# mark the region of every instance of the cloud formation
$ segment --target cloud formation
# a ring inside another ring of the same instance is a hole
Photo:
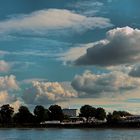
[[[23,95],[23,101],[24,99],[25,103],[30,104],[47,104],[54,103],[58,101],[63,101],[77,96],[76,94],[69,91],[65,89],[64,88],[60,83],[56,82],[46,82],[34,81],[33,80],[32,85],[30,88],[26,89]]]
[[[90,72],[91,71],[87,71],[82,74],[84,75],[76,75],[71,84],[74,89],[79,93],[78,96],[81,97],[88,97],[86,98],[95,97],[106,97],[104,96],[112,97],[118,95],[127,91],[134,90],[135,90],[139,87],[140,83],[140,79],[129,77],[128,75],[121,72],[114,71],[109,73],[105,73],[98,75],[95,74]]]
[[[137,65],[134,65],[129,73],[130,76],[136,77],[140,77],[140,64],[135,64]]]
[[[0,72],[6,72],[10,70],[10,65],[6,62],[4,60],[0,60]]]
[[[108,31],[106,35],[106,39],[102,40],[97,43],[97,42],[91,47],[88,48],[88,50],[86,46],[86,52],[84,55],[82,50],[81,55],[78,59],[77,58],[74,62],[75,65],[94,65],[107,66],[111,66],[123,64],[129,64],[133,63],[138,62],[140,61],[140,30],[138,29],[134,29],[130,27],[125,27],[121,28],[118,28]],[[80,50],[78,55],[79,57],[80,52]],[[83,48],[82,49],[83,51]]]
[[[59,54],[59,60],[60,60],[64,61],[64,65],[66,63],[71,63],[71,61],[75,61],[77,59],[82,55],[80,54],[85,54],[87,49],[93,46],[95,44],[93,43],[90,43],[86,44],[82,44],[77,47],[70,48],[67,52]]]
[[[16,17],[9,19],[5,21],[1,21],[0,24],[0,31],[1,33],[6,32],[15,31],[19,31],[23,30],[25,31],[27,30],[36,32],[41,33],[38,31],[51,30],[69,29],[77,29],[79,30],[95,28],[104,28],[112,26],[109,19],[108,18],[98,17],[89,17],[78,14],[68,10],[62,9],[49,9],[47,10],[42,10],[34,12],[28,15],[20,15]]]
[[[16,97],[13,95],[9,95],[7,91],[0,91],[0,105],[2,105],[8,103],[12,103],[16,101]]]
[[[19,98],[15,93],[18,89],[19,91],[19,86],[16,80],[16,77],[13,75],[8,76],[0,77],[0,105],[7,104],[13,105],[11,106],[14,107],[17,112],[18,107],[21,105],[21,100],[20,102]]]
[[[9,104],[14,108],[15,112],[17,112],[19,107],[22,105],[24,105],[24,102],[20,101],[17,97],[16,95],[12,94],[5,90],[6,91],[0,91],[0,106],[5,104]]]
[[[97,13],[101,12],[101,7],[102,9],[104,4],[102,2],[90,0],[83,0],[85,1],[80,2],[82,1],[79,1],[69,6],[72,8],[75,8],[78,12],[88,16],[92,16],[96,14]]]
[[[18,84],[16,80],[16,77],[13,75],[8,76],[0,77],[0,90],[8,90],[12,91],[13,90],[18,90],[19,88]]]

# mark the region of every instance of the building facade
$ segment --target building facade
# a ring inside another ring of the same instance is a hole
[[[76,117],[77,115],[77,109],[63,109],[63,114],[68,116],[71,117]]]

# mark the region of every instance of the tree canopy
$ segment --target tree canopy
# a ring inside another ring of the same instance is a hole
[[[13,108],[8,104],[4,104],[6,105],[1,106],[0,113],[0,120],[2,124],[5,124],[13,122],[12,121],[12,116],[14,112],[14,108]]]
[[[19,111],[15,114],[14,115],[13,119],[15,123],[21,124],[28,123],[33,123],[34,121],[34,117],[27,107],[26,106],[22,106],[17,110]]]
[[[39,122],[47,121],[49,118],[49,113],[48,109],[46,109],[42,106],[41,105],[37,105],[34,110],[34,111],[36,122],[41,123]]]
[[[104,109],[102,108],[97,108],[95,112],[95,118],[99,120],[104,120],[106,117],[106,113]]]
[[[97,110],[93,107],[89,105],[85,105],[80,108],[80,112],[79,116],[81,117],[85,117],[87,120],[88,122],[89,117],[94,117],[95,115],[95,111]]]
[[[50,115],[50,119],[53,120],[57,120],[62,121],[64,117],[63,110],[62,112],[61,106],[57,105],[52,105],[49,107]]]

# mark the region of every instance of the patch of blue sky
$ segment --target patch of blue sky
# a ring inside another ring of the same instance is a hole
[[[100,16],[104,16],[110,18],[112,22],[116,27],[120,27],[129,26],[136,28],[140,27],[138,24],[134,24],[136,23],[139,23],[139,7],[140,1],[138,0],[113,0],[109,2],[107,2],[104,0],[103,0],[104,6],[103,5],[102,9],[100,13]]]
[[[0,17],[1,20],[6,19],[10,16],[9,15],[26,14],[28,14],[34,11],[45,9],[53,8],[64,9],[68,6],[65,6],[69,3],[70,3],[76,0],[73,0],[69,1],[65,0],[61,0],[61,2],[57,0],[30,0],[31,1],[27,0],[13,0],[12,3],[7,0],[1,0]]]
[[[125,102],[132,103],[140,103],[140,98],[132,98],[125,100]]]

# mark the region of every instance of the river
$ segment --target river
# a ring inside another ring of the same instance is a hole
[[[0,129],[0,140],[140,140],[140,130],[128,129],[90,129],[54,129],[51,128],[47,129]]]

